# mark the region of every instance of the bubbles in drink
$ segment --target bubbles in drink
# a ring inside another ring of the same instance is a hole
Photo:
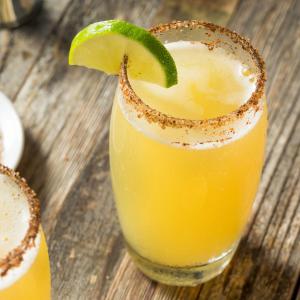
[[[11,251],[21,243],[25,236],[29,226],[30,214],[28,201],[26,196],[17,183],[15,183],[13,179],[6,175],[0,173],[0,189],[1,193],[0,200],[0,259],[3,258]]]

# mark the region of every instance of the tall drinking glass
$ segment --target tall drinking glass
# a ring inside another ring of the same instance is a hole
[[[110,157],[112,181],[119,218],[129,253],[140,270],[149,277],[160,282],[173,285],[195,285],[210,279],[222,272],[233,256],[250,215],[252,206],[258,186],[263,163],[267,123],[267,113],[264,92],[265,77],[264,64],[258,53],[248,41],[234,32],[213,24],[195,21],[185,21],[159,25],[150,31],[165,44],[175,59],[179,75],[179,85],[166,90],[150,84],[134,81],[127,77],[127,59],[124,60],[120,74],[120,82],[115,97],[111,121],[110,138]],[[248,95],[239,103],[234,100],[239,94]],[[195,81],[196,72],[201,72],[201,80]],[[190,106],[185,112],[185,104]]]

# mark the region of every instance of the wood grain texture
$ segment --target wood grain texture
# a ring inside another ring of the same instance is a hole
[[[237,0],[217,0],[213,1],[203,0],[187,0],[183,1],[171,0],[162,1],[160,8],[153,21],[155,23],[159,23],[168,22],[171,20],[188,20],[193,19],[204,20],[218,24],[225,25],[228,21],[238,2]]]
[[[134,0],[97,0],[72,1],[68,0],[47,0],[43,12],[35,22],[15,31],[0,30],[0,89],[13,99],[23,121],[26,132],[26,147],[20,170],[40,196],[42,203],[42,219],[48,240],[52,271],[52,299],[157,299],[299,299],[300,247],[300,35],[300,0],[220,0],[216,1]],[[115,212],[109,176],[108,137],[110,111],[117,79],[97,72],[67,65],[67,57],[71,39],[78,30],[91,22],[113,18],[123,18],[146,27],[156,23],[177,19],[201,18],[228,26],[247,36],[263,54],[268,66],[267,96],[270,110],[270,124],[265,166],[251,222],[232,263],[221,276],[203,285],[193,288],[167,287],[150,281],[137,271],[125,250]]]
[[[50,34],[60,22],[65,12],[67,5],[71,0],[49,0],[44,2],[44,7],[41,13],[36,19],[17,30],[0,30],[0,89],[8,96],[14,100],[16,96],[26,80],[32,68],[39,58]]]

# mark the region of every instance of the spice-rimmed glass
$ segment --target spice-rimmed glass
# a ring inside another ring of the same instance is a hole
[[[1,195],[0,204],[0,214],[1,218],[0,223],[0,299],[50,299],[50,271],[48,253],[45,238],[40,223],[40,205],[35,193],[29,188],[25,180],[19,176],[16,172],[5,167],[0,164],[0,191]]]
[[[110,136],[110,156],[112,180],[121,227],[131,256],[139,268],[150,278],[164,283],[176,285],[195,285],[210,279],[220,273],[231,260],[250,215],[262,168],[267,124],[267,114],[264,96],[265,73],[264,64],[258,53],[248,41],[234,32],[214,24],[195,21],[184,21],[165,24],[152,28],[151,32],[164,43],[183,41],[200,42],[211,50],[221,48],[244,65],[255,81],[255,88],[248,100],[228,114],[209,119],[184,119],[169,115],[150,106],[136,94],[127,75],[127,61],[125,57],[120,74],[120,83],[116,93],[112,114]]]

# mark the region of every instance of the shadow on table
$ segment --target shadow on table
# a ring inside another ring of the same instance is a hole
[[[21,161],[19,165],[18,170],[23,177],[27,180],[29,185],[37,194],[41,194],[41,190],[45,188],[45,184],[48,173],[48,169],[46,163],[47,156],[43,154],[39,144],[33,137],[29,131],[25,129],[25,143],[24,152]],[[42,210],[44,206],[42,199],[41,200]]]
[[[296,266],[289,262],[288,255],[284,249],[284,245],[278,248],[271,244],[268,244],[261,247],[259,244],[254,245],[244,237],[233,260],[223,273],[214,279],[196,287],[182,287],[168,286],[156,283],[148,279],[138,271],[131,260],[128,261],[127,270],[135,281],[134,286],[143,286],[144,290],[147,290],[147,295],[151,295],[150,299],[156,299],[157,296],[160,299],[182,299],[186,300],[207,299],[244,299],[248,298],[263,299],[276,299],[276,295],[291,294],[292,290],[289,284],[297,274]],[[133,285],[124,274],[125,278],[121,278],[119,285],[129,290],[131,288],[125,285]]]

